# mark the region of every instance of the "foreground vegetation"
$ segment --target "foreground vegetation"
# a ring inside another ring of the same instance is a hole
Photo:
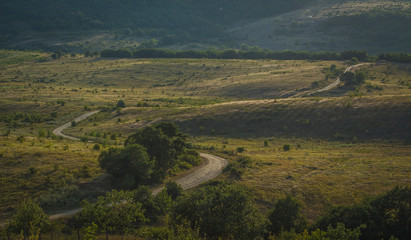
[[[86,239],[96,239],[98,235],[103,234],[109,240],[109,234],[121,235],[122,240],[126,234],[151,239],[264,239],[328,239],[332,240],[351,239],[406,239],[410,233],[409,222],[411,191],[409,187],[397,187],[385,194],[374,199],[350,206],[333,207],[315,223],[308,225],[304,216],[300,214],[301,203],[289,196],[278,200],[268,215],[264,215],[259,212],[249,190],[241,186],[215,181],[200,187],[189,194],[183,193],[181,188],[173,182],[168,182],[165,189],[154,197],[146,187],[141,187],[134,191],[120,192],[114,190],[99,198],[96,203],[84,202],[84,207],[80,213],[67,221],[51,224],[41,208],[32,201],[26,201],[19,208],[11,223],[1,233],[10,240],[13,232],[20,235],[22,239],[36,239],[48,232],[51,232],[51,239],[55,238],[53,234],[59,227],[66,238],[75,232],[79,240],[81,235]],[[149,227],[142,227],[146,224],[164,215],[168,216],[169,228]]]
[[[121,160],[137,152],[151,170],[146,175],[166,182],[197,163],[190,150],[169,149],[173,156],[160,163],[161,156],[151,151],[144,138],[150,132],[168,146],[178,146],[179,133],[169,135],[158,123],[165,120],[175,122],[185,134],[190,134],[184,145],[191,149],[210,152],[228,159],[230,163],[220,178],[227,183],[213,183],[178,198],[169,191],[150,198],[150,190],[146,188],[145,195],[150,203],[139,201],[129,206],[136,214],[134,224],[120,231],[118,225],[104,229],[104,223],[84,220],[81,225],[65,220],[57,224],[55,229],[46,234],[58,234],[67,223],[71,230],[65,228],[66,236],[109,234],[141,236],[145,238],[175,238],[181,234],[194,237],[219,236],[242,238],[234,234],[235,226],[221,225],[221,232],[209,233],[208,219],[196,219],[203,212],[183,212],[184,206],[177,211],[179,203],[194,204],[196,199],[205,199],[200,208],[208,209],[214,195],[230,200],[233,195],[242,196],[237,200],[251,212],[237,211],[250,218],[249,224],[255,223],[252,228],[238,223],[244,229],[261,229],[256,232],[248,231],[249,236],[268,237],[269,233],[285,238],[297,239],[306,235],[322,235],[342,232],[367,239],[373,228],[368,223],[366,228],[341,218],[342,213],[351,214],[350,209],[370,209],[381,205],[364,199],[387,193],[390,197],[409,192],[410,118],[410,91],[409,74],[411,67],[404,63],[379,62],[364,65],[355,70],[354,79],[364,73],[366,78],[351,85],[344,81],[337,89],[313,95],[307,94],[333,82],[348,66],[356,64],[353,59],[347,61],[208,59],[112,59],[68,55],[53,59],[49,53],[9,51],[1,50],[0,71],[0,133],[1,201],[1,220],[5,223],[17,212],[24,199],[33,198],[47,213],[80,207],[82,200],[88,200],[82,205],[88,209],[103,208],[108,200],[120,202],[135,197],[137,193],[106,193],[117,187],[105,173],[109,169],[101,166],[106,156],[117,155]],[[288,196],[297,201],[298,222],[307,224],[293,232],[281,233],[269,227],[269,212]],[[81,141],[63,139],[52,134],[54,129],[82,114],[97,109],[99,113],[81,122],[74,123],[63,133],[78,137]],[[379,233],[378,238],[388,238],[396,232],[389,223],[383,233]],[[314,225],[327,215],[329,221],[321,225]],[[395,210],[390,210],[393,222],[398,216]],[[155,183],[138,179],[133,179],[134,183]],[[334,205],[347,207],[329,212]],[[127,180],[132,174],[117,174]],[[132,184],[121,188],[134,188],[141,184]],[[391,191],[397,185],[405,186]],[[378,215],[379,208],[372,212]],[[238,220],[242,216],[231,216]]]

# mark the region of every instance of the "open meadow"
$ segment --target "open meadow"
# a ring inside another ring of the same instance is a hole
[[[357,203],[367,197],[384,193],[398,185],[411,186],[411,65],[386,62],[373,62],[360,67],[368,76],[361,86],[340,86],[327,92],[310,95],[303,95],[329,85],[337,79],[329,69],[343,70],[354,63],[347,61],[261,60],[171,59],[113,59],[72,55],[53,60],[48,53],[0,50],[0,222],[6,222],[14,213],[17,205],[26,197],[37,198],[48,213],[78,207],[82,199],[92,199],[112,189],[97,161],[102,150],[123,145],[126,138],[143,126],[165,120],[175,122],[188,137],[193,148],[227,158],[231,164],[219,178],[251,188],[255,199],[264,213],[276,200],[289,194],[303,202],[303,212],[310,221],[315,221],[329,206]],[[91,110],[101,110],[97,114],[64,130],[65,134],[78,137],[81,141],[63,139],[52,134],[54,129]],[[243,166],[237,162],[247,156],[250,161]],[[126,107],[118,107],[119,100],[124,100]],[[172,177],[177,173],[168,173]]]

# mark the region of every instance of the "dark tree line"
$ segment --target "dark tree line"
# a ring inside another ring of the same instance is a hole
[[[266,59],[289,60],[348,60],[355,58],[361,61],[368,61],[370,57],[366,51],[360,50],[350,50],[339,53],[333,52],[300,52],[288,50],[282,51],[273,51],[253,50],[249,51],[235,50],[213,51],[201,51],[189,50],[179,51],[166,49],[145,48],[136,50],[122,49],[116,50],[108,49],[101,51],[101,57],[116,58],[197,58],[220,59]]]
[[[396,62],[411,63],[411,54],[405,53],[386,53],[384,54],[380,54],[378,57],[379,60],[384,60]]]

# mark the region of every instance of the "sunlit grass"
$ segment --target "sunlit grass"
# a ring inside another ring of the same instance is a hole
[[[343,110],[354,111],[377,106],[371,122],[379,121],[381,116],[398,116],[394,109],[401,109],[401,116],[406,116],[410,100],[409,66],[392,64],[364,66],[370,76],[362,87],[335,95],[281,100],[281,96],[309,90],[314,86],[323,87],[335,79],[326,79],[322,69],[335,63],[339,69],[347,66],[346,62],[324,61],[232,60],[198,59],[113,59],[66,57],[52,61],[47,53],[27,53],[1,50],[0,85],[0,163],[1,219],[9,217],[22,199],[28,197],[38,197],[46,193],[49,189],[91,180],[102,174],[97,162],[99,151],[93,150],[94,143],[84,143],[39,135],[48,135],[57,127],[88,111],[100,109],[101,112],[73,127],[66,129],[64,133],[79,137],[85,137],[98,143],[104,148],[121,146],[127,137],[141,127],[156,121],[167,120],[183,123],[182,128],[186,133],[201,133],[204,137],[194,137],[190,140],[193,144],[209,149],[213,146],[214,152],[234,161],[236,156],[229,156],[226,152],[249,156],[254,160],[255,165],[236,181],[252,188],[256,198],[263,209],[270,207],[275,200],[287,194],[294,195],[304,202],[304,211],[311,220],[316,218],[328,205],[358,202],[366,196],[382,193],[398,184],[409,184],[410,156],[410,147],[399,142],[387,143],[381,140],[371,142],[351,133],[347,133],[347,126],[338,126],[330,132],[321,128],[332,141],[314,139],[285,137],[293,127],[304,130],[319,125],[315,120],[323,120],[322,111],[339,113]],[[252,129],[242,132],[231,123],[239,116],[246,120],[280,120],[288,124],[278,126],[252,125]],[[12,118],[18,113],[40,115],[42,120],[38,122]],[[189,121],[196,118],[212,119],[210,126],[200,123],[188,126]],[[263,138],[247,138],[261,132],[277,133]],[[127,108],[115,109],[119,99],[125,101]],[[233,131],[220,132],[216,126],[231,127]],[[90,176],[80,175],[84,167],[88,169]],[[282,148],[289,143],[292,151],[284,152]],[[235,153],[238,147],[246,148],[244,153]],[[369,122],[359,122],[356,126],[365,127]],[[329,118],[329,122],[336,124],[337,119]],[[268,140],[268,147],[264,147],[264,140]],[[240,135],[244,138],[228,138]],[[16,140],[22,136],[25,141]],[[227,138],[217,137],[225,134]]]
[[[271,207],[276,200],[288,194],[295,196],[304,203],[304,213],[312,220],[319,216],[330,205],[343,205],[357,203],[368,196],[374,196],[385,192],[397,185],[406,185],[410,184],[409,172],[411,168],[409,156],[411,149],[410,145],[402,145],[396,142],[375,142],[355,143],[344,141],[325,141],[310,139],[278,138],[264,139],[239,139],[211,137],[199,137],[192,139],[194,143],[205,149],[214,148],[214,153],[230,158],[225,152],[230,152],[240,156],[248,156],[254,160],[254,167],[248,169],[242,177],[237,182],[253,189],[256,199],[266,208]],[[291,151],[283,151],[283,145],[290,144]],[[245,147],[245,153],[237,153],[237,147]],[[264,147],[264,141],[268,141],[268,146]]]

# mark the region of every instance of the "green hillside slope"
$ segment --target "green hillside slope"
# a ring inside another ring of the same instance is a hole
[[[271,1],[267,0],[251,1],[246,0],[236,1],[232,0],[218,1],[160,0],[156,1],[142,0],[137,1],[121,0],[80,1],[76,0],[71,1],[65,0],[52,1],[48,0],[35,1],[23,0],[5,0],[0,3],[0,30],[3,36],[1,40],[0,47],[14,46],[11,42],[20,39],[25,32],[33,35],[50,32],[66,32],[70,33],[84,31],[108,30],[113,33],[139,37],[157,37],[164,45],[194,41],[206,42],[206,39],[223,36],[223,30],[226,25],[268,16],[293,10],[305,5],[308,0],[289,0]]]
[[[341,51],[349,49],[364,49],[372,53],[391,52],[411,52],[411,4],[409,0],[372,0],[362,1],[346,0],[342,1],[332,0],[259,0],[255,1],[245,0],[202,1],[198,0],[159,0],[155,1],[143,0],[88,0],[84,1],[76,0],[41,0],[37,1],[21,0],[5,0],[0,2],[0,48],[58,50],[81,52],[88,50],[147,47],[182,49],[229,48],[250,48],[247,46],[256,46],[273,50]]]

